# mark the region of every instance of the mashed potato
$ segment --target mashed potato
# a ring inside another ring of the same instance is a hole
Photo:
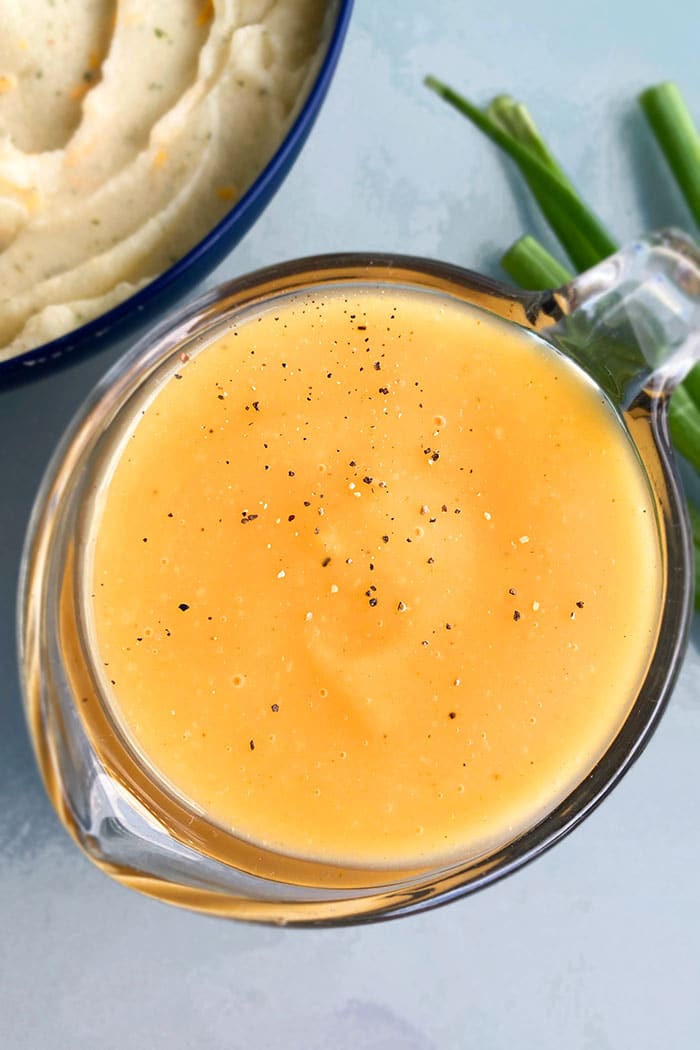
[[[208,232],[249,186],[279,146],[312,73],[324,30],[325,0],[86,0],[0,0],[0,361],[60,336],[117,304],[175,262]]]

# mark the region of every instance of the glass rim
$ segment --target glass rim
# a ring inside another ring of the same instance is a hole
[[[92,453],[106,421],[108,428],[127,399],[190,339],[204,338],[232,312],[267,302],[278,295],[330,284],[383,283],[433,289],[484,308],[538,333],[548,343],[546,330],[561,313],[561,300],[548,293],[514,292],[498,282],[453,265],[417,257],[384,253],[340,253],[299,259],[265,268],[206,292],[159,324],[108,371],[81,409],[53,456],[35,504],[21,566],[18,625],[23,689],[36,748],[46,781],[46,713],[33,710],[28,666],[39,657],[45,623],[47,592],[51,590],[51,573],[59,569],[51,559],[70,495],[69,486]],[[652,480],[666,547],[667,591],[660,617],[657,643],[644,680],[623,724],[586,778],[538,822],[511,841],[483,855],[442,867],[385,873],[389,881],[367,884],[367,872],[359,872],[358,883],[341,896],[314,896],[313,874],[320,865],[300,862],[301,881],[278,883],[283,896],[246,903],[241,917],[309,925],[365,922],[419,911],[471,893],[517,870],[563,838],[604,799],[644,749],[657,725],[675,682],[690,625],[689,536],[683,513],[682,493],[673,467],[666,427],[664,398],[648,398],[648,404],[635,406],[635,412],[647,415],[656,458]],[[181,887],[171,896],[139,875],[113,871],[119,878],[157,896],[219,914],[235,914],[225,893],[203,904]],[[61,815],[78,840],[75,822],[71,829],[70,800],[64,797]],[[288,900],[289,891],[302,886],[308,893],[300,899]],[[47,785],[54,801],[57,784]],[[642,459],[650,476],[647,450]]]

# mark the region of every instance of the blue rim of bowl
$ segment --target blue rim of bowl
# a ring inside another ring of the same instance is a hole
[[[317,116],[334,74],[352,11],[354,0],[338,0],[338,9],[323,59],[313,84],[301,109],[282,142],[266,166],[245,193],[211,231],[177,262],[136,293],[103,314],[55,339],[0,363],[0,387],[10,386],[46,374],[48,369],[54,369],[88,357],[109,345],[107,337],[123,327],[125,335],[130,321],[133,327],[138,324],[139,314],[143,314],[143,325],[152,313],[164,313],[157,310],[157,303],[193,270],[200,268],[199,278],[193,281],[191,287],[195,287],[234,247],[236,242],[226,245],[232,229],[240,224],[240,240],[272,198],[274,189],[282,183],[306,139]]]

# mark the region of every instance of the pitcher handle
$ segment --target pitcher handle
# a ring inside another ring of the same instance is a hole
[[[547,332],[548,338],[589,373],[621,410],[629,409],[642,394],[653,397],[667,397],[700,360],[700,248],[686,235],[673,229],[649,235],[631,244],[553,293],[560,319]]]

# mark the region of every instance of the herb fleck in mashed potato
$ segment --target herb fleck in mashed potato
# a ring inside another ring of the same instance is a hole
[[[325,0],[28,0],[0,0],[0,359],[6,359],[60,336],[119,303],[184,255],[221,219],[256,177],[279,145],[312,73],[324,28]]]

